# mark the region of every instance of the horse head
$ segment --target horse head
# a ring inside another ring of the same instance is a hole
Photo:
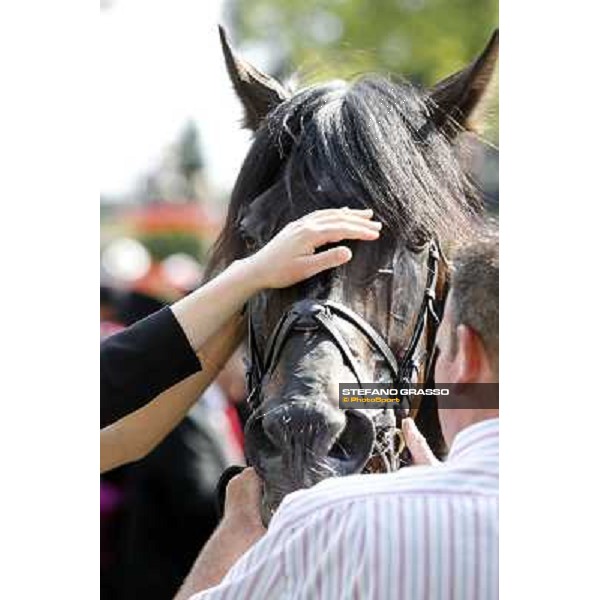
[[[294,93],[234,53],[221,30],[224,57],[234,87],[244,107],[245,123],[255,135],[233,190],[226,222],[213,254],[210,271],[215,272],[232,261],[247,256],[268,242],[285,224],[314,210],[334,207],[371,208],[384,226],[379,241],[350,243],[352,262],[284,290],[265,290],[248,303],[253,413],[246,424],[246,455],[265,481],[265,521],[288,492],[313,485],[324,478],[363,472],[396,470],[401,464],[395,414],[391,411],[341,409],[338,397],[338,382],[392,382],[398,375],[394,360],[407,369],[406,356],[410,354],[409,380],[422,382],[432,358],[435,315],[445,291],[446,273],[435,254],[446,243],[471,230],[478,217],[479,203],[476,190],[459,156],[458,142],[463,131],[474,128],[498,55],[497,31],[480,56],[469,66],[429,89],[375,75],[311,86]],[[434,405],[420,411],[418,421],[437,452],[444,448]]]

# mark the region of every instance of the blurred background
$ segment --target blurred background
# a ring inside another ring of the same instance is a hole
[[[373,71],[401,75],[427,86],[469,63],[482,49],[498,21],[498,0],[195,0],[101,0],[100,107],[101,239],[100,256],[101,338],[114,333],[195,288],[201,279],[207,252],[218,232],[226,211],[229,194],[251,139],[240,127],[241,111],[225,73],[216,26],[223,23],[235,48],[258,67],[281,79],[294,78],[301,84]],[[223,468],[242,459],[242,427],[244,419],[244,369],[240,356],[236,356],[182,424],[146,459],[101,478],[101,570],[102,596],[105,600],[122,598],[171,599],[217,520],[211,494]],[[498,90],[490,101],[488,127],[482,138],[471,140],[473,168],[490,212],[498,213]]]

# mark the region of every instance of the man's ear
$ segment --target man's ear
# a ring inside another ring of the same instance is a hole
[[[485,367],[485,352],[481,340],[476,332],[469,326],[462,324],[456,328],[456,337],[457,351],[456,360],[459,367],[456,379],[456,383],[476,383],[480,381],[482,371]]]
[[[224,29],[219,25],[219,33],[223,52],[229,76],[236,92],[243,105],[245,113],[244,127],[256,131],[264,118],[272,109],[292,95],[278,81],[264,73],[234,53],[230,46]]]
[[[478,132],[481,127],[481,115],[485,106],[486,96],[495,71],[499,53],[499,31],[496,29],[484,50],[476,60],[464,69],[444,79],[430,90],[429,95],[435,106],[435,114],[434,119],[437,125],[451,133],[455,134],[463,128],[467,130]]]

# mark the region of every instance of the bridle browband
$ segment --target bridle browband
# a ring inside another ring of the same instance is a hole
[[[435,339],[447,291],[445,280],[439,287],[440,269],[440,260],[445,262],[436,239],[430,241],[427,262],[427,276],[422,300],[412,334],[400,361],[396,359],[388,343],[365,319],[344,305],[330,300],[302,299],[296,302],[283,314],[268,339],[264,355],[259,351],[251,313],[248,314],[248,339],[250,354],[250,364],[247,372],[248,400],[251,411],[258,409],[262,382],[273,373],[286,343],[293,334],[298,332],[321,331],[333,342],[359,385],[367,382],[336,319],[341,319],[359,330],[384,360],[392,375],[393,383],[398,389],[410,385],[422,366],[422,359],[417,354],[429,317],[432,325],[427,328],[427,335],[423,378],[425,382],[433,371]],[[396,427],[396,420],[387,407],[375,424],[382,427]],[[419,406],[404,405],[399,412],[400,419],[410,413],[414,418]]]

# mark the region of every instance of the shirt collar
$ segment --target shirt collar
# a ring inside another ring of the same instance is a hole
[[[493,451],[497,452],[499,443],[499,418],[491,418],[479,422],[469,426],[462,430],[457,434],[451,447],[448,457],[448,461],[460,459],[475,452],[479,455]]]

